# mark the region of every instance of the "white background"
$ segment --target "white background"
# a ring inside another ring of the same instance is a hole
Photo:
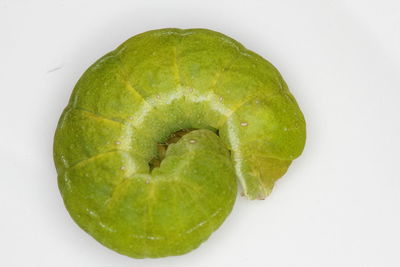
[[[338,0],[334,1],[312,0],[237,1],[231,0],[172,1],[158,0],[125,1],[75,0],[0,0],[0,255],[0,266],[66,266],[70,267],[135,266],[271,266],[275,267],[288,266],[352,266],[400,266],[400,107],[400,2],[396,0]],[[165,27],[208,28],[225,33],[271,61],[282,73],[304,112],[308,125],[308,139],[304,153],[292,166],[286,176],[278,182],[271,196],[264,201],[249,201],[239,197],[232,213],[218,231],[198,249],[184,256],[156,259],[136,260],[118,254],[102,246],[75,225],[63,205],[56,183],[56,174],[52,159],[52,141],[57,122],[75,83],[85,69],[98,58],[132,36],[147,30]]]

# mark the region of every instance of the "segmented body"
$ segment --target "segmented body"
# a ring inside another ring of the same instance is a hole
[[[103,244],[123,254],[138,258],[147,257],[158,257],[183,254],[199,246],[213,231],[219,227],[231,211],[236,195],[236,179],[241,184],[245,196],[251,199],[263,199],[269,194],[275,181],[285,173],[291,161],[301,154],[305,140],[305,123],[302,113],[279,73],[270,63],[225,35],[204,29],[162,29],[141,34],[133,37],[92,65],[81,77],[59,122],[54,142],[54,156],[59,178],[59,185],[66,207],[77,224]],[[197,129],[185,135],[175,144],[169,146],[161,166],[150,170],[149,163],[157,154],[157,144],[164,142],[173,133],[183,129]]]

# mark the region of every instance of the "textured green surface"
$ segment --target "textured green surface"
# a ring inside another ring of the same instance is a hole
[[[197,247],[219,227],[231,211],[235,200],[238,181],[248,199],[264,199],[271,191],[275,181],[285,173],[292,160],[301,154],[305,141],[305,123],[302,113],[278,71],[268,62],[225,35],[205,29],[163,29],[143,33],[133,37],[94,63],[82,76],[75,87],[69,103],[60,119],[54,140],[54,157],[58,175],[59,187],[68,211],[77,224],[104,245],[120,253],[136,258],[178,255],[188,252]],[[176,144],[170,144],[160,166],[150,170],[149,163],[158,156],[157,144],[164,142],[175,132],[183,129],[196,129],[183,136]]]

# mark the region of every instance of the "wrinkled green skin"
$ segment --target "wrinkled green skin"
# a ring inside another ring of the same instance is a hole
[[[271,191],[275,181],[285,173],[292,160],[301,155],[305,142],[305,123],[302,113],[278,71],[268,62],[225,35],[205,29],[162,29],[143,33],[133,37],[94,63],[81,77],[59,122],[54,141],[54,157],[58,175],[59,187],[69,213],[79,226],[104,245],[122,254],[137,258],[166,256],[184,254],[196,248],[203,242],[221,225],[232,209],[237,193],[237,180],[240,184],[245,196],[250,199],[264,199]],[[185,135],[175,144],[170,145],[160,167],[150,170],[149,163],[157,154],[157,144],[165,142],[171,134],[182,129],[197,129]]]

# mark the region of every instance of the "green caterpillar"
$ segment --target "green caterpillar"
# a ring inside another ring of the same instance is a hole
[[[54,140],[54,158],[58,176],[58,183],[66,208],[79,226],[104,245],[120,253],[134,258],[159,257],[184,254],[198,247],[221,225],[232,209],[237,193],[237,179],[248,199],[264,199],[271,191],[275,181],[285,173],[290,164],[303,150],[306,135],[304,118],[295,100],[278,71],[264,59],[223,34],[203,29],[162,29],[147,32],[134,36],[96,62],[85,72],[76,85],[69,102],[59,121]]]

